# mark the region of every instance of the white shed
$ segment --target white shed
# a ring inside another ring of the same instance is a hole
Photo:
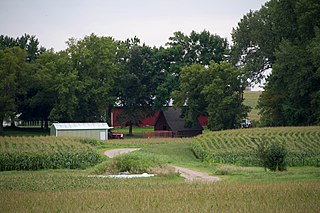
[[[53,136],[72,136],[90,138],[100,140],[108,140],[108,130],[113,128],[114,127],[109,127],[107,123],[53,123],[50,130],[50,135]]]

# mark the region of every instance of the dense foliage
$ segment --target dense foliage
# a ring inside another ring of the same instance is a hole
[[[262,142],[258,144],[257,145],[257,154],[262,166],[266,169],[268,168],[271,171],[285,171],[286,169],[286,159],[287,151],[286,147],[284,143],[280,143],[276,141],[273,141],[269,144],[267,140],[262,140]]]
[[[90,167],[98,163],[102,160],[100,155],[96,151],[94,147],[79,142],[79,139],[66,138],[40,137],[37,138],[33,137],[0,137],[0,171],[17,170],[28,170],[51,169],[59,169],[66,168],[73,169]]]
[[[195,153],[201,160],[219,163],[235,164],[249,166],[259,166],[261,163],[257,155],[258,146],[265,141],[271,144],[274,143],[285,143],[287,151],[287,165],[292,166],[303,166],[307,165],[314,166],[320,166],[320,154],[319,150],[320,146],[320,127],[279,127],[275,128],[262,128],[250,129],[232,130],[207,133],[197,137],[193,141],[193,149]]]
[[[247,116],[246,115],[250,108],[243,105],[243,90],[246,84],[244,70],[240,70],[231,64],[226,62],[222,62],[219,64],[213,62],[208,66],[203,66],[199,64],[196,64],[189,66],[183,68],[180,74],[180,88],[174,92],[173,97],[175,101],[175,105],[183,109],[183,114],[189,125],[193,125],[196,119],[200,115],[209,115],[208,128],[212,130],[232,129],[238,127],[242,118]]]
[[[246,66],[248,76],[254,81],[259,81],[264,71],[272,67],[272,74],[267,79],[267,83],[264,91],[260,98],[259,108],[261,109],[262,121],[264,125],[276,126],[285,125],[302,125],[319,124],[320,118],[319,108],[320,77],[319,73],[320,61],[319,53],[320,39],[320,3],[316,0],[271,0],[264,5],[259,11],[253,12],[252,11],[245,15],[233,32],[233,40],[234,44],[232,52],[232,58],[234,63]]]
[[[228,45],[226,40],[217,35],[213,35],[206,31],[199,33],[192,31],[190,35],[186,35],[180,32],[176,32],[173,37],[170,37],[166,47],[152,48],[144,44],[140,44],[140,40],[136,37],[125,41],[116,41],[110,37],[100,37],[92,34],[81,39],[70,38],[67,42],[67,49],[57,52],[40,48],[38,40],[33,36],[26,35],[16,39],[5,36],[0,36],[0,53],[2,62],[0,69],[1,76],[5,76],[0,83],[0,88],[4,96],[0,98],[1,107],[0,112],[1,125],[0,132],[2,131],[2,120],[9,117],[13,120],[18,113],[22,120],[41,120],[45,123],[44,127],[48,128],[48,121],[75,122],[87,122],[110,121],[110,114],[114,105],[123,105],[123,111],[117,119],[123,125],[130,125],[129,132],[132,133],[132,125],[138,124],[142,119],[169,104],[172,91],[178,88],[181,67],[195,63],[206,65],[211,61],[218,63],[224,60],[228,52]]]

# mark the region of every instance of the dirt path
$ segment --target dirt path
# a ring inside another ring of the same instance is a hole
[[[104,152],[104,155],[109,156],[107,157],[112,158],[122,154],[124,154],[135,151],[142,149],[140,148],[123,148],[121,149],[116,149],[108,150]]]
[[[205,172],[201,172],[185,168],[176,166],[172,166],[174,167],[176,172],[181,173],[179,174],[187,180],[185,181],[191,181],[208,182],[216,182],[222,180],[218,177],[214,176],[210,176],[206,173]]]
[[[205,172],[201,172],[185,168],[176,166],[172,166],[174,167],[176,172],[181,173],[179,174],[187,180],[185,181],[190,181],[209,182],[214,182],[222,180],[218,177],[214,176],[210,176],[206,173]],[[104,154],[110,158],[112,158],[119,155],[135,151],[140,150],[140,148],[124,148],[120,149],[114,149],[105,151]]]

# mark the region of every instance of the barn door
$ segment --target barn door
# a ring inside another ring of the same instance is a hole
[[[105,131],[101,131],[100,134],[100,140],[106,140],[106,132]]]

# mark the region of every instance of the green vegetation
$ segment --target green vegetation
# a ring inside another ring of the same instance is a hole
[[[17,170],[27,170],[50,169],[55,169],[68,168],[72,169],[79,168],[84,168],[95,165],[101,161],[101,156],[95,151],[94,147],[80,143],[78,139],[65,138],[47,137],[0,137],[0,171]]]
[[[55,141],[49,141],[59,139],[60,144],[68,144],[68,146],[95,148],[82,143],[94,144],[101,152],[107,149],[130,147],[142,148],[142,150],[118,158],[126,165],[130,164],[134,167],[141,164],[146,166],[173,164],[207,172],[211,174],[218,174],[222,178],[222,182],[202,184],[185,182],[182,178],[172,175],[159,175],[153,178],[129,179],[96,178],[87,176],[94,173],[101,174],[107,171],[103,170],[114,163],[113,159],[107,159],[94,167],[83,170],[75,170],[65,169],[30,171],[8,171],[0,172],[0,210],[4,212],[33,212],[44,211],[53,212],[57,211],[84,212],[92,211],[99,212],[200,212],[216,211],[221,212],[267,212],[274,211],[291,212],[295,211],[306,212],[320,212],[320,185],[319,187],[320,169],[316,167],[289,167],[287,172],[265,172],[262,167],[244,167],[202,162],[194,156],[192,148],[192,139],[184,138],[162,139],[164,138],[148,139],[111,140],[106,143],[83,139],[81,144],[78,139],[42,137],[4,137],[0,139],[12,139],[16,145],[15,150],[27,149],[28,145],[39,144],[43,145],[44,140],[55,146]],[[287,138],[302,137],[303,128],[279,128],[278,132],[286,133]],[[277,129],[261,129],[255,135],[261,135],[265,132],[271,135]],[[310,137],[317,138],[317,127],[309,127]],[[220,132],[226,135],[233,134],[235,130]],[[206,136],[212,135],[209,132]],[[17,140],[21,140],[18,145]],[[0,150],[4,150],[1,145]]]
[[[114,159],[114,165],[117,169],[117,171],[122,172],[129,172],[134,174],[139,173],[150,173],[152,168],[158,167],[162,167],[169,162],[164,159],[164,158],[153,154],[141,152],[134,152],[125,155],[119,156]]]
[[[256,123],[255,124],[255,120],[256,122],[260,120],[259,109],[256,108],[258,103],[258,100],[262,92],[258,91],[244,91],[244,99],[243,104],[247,106],[251,107],[251,111],[248,114],[248,118],[253,122],[254,127]]]
[[[232,32],[232,37],[234,45],[232,48],[231,60],[235,64],[240,64],[247,69],[247,76],[253,83],[262,79],[265,71],[272,68],[272,73],[266,80],[265,89],[261,94],[258,106],[261,113],[261,124],[269,126],[287,126],[318,125],[320,121],[320,78],[319,74],[320,60],[320,2],[315,0],[270,0],[258,10],[248,12],[239,22]]]
[[[133,135],[136,135],[141,136],[145,133],[149,132],[153,132],[154,130],[154,128],[152,127],[138,127],[134,126],[132,131]],[[114,132],[121,132],[125,134],[129,132],[129,127],[115,127],[115,128],[111,130]]]
[[[15,128],[9,127],[5,127],[4,130],[4,132],[0,133],[1,136],[47,136],[49,135],[49,131],[44,129],[42,129],[39,127],[29,128],[31,127],[13,127]]]
[[[273,141],[270,143],[267,139],[263,140],[263,138],[261,144],[257,144],[257,156],[259,159],[261,164],[264,168],[274,172],[277,171],[286,171],[286,159],[287,151],[286,147],[284,143],[280,143],[277,141]]]
[[[195,64],[182,68],[180,75],[180,85],[178,89],[173,92],[173,98],[176,106],[182,109],[182,115],[184,116],[187,125],[192,126],[199,115],[208,115],[208,129],[213,130],[219,130],[232,129],[239,126],[242,118],[244,118],[249,110],[249,108],[243,104],[242,93],[243,89],[246,85],[246,78],[244,74],[245,70],[244,69],[240,69],[228,62],[222,62],[218,63],[212,62],[208,65]]]
[[[320,186],[318,180],[298,181],[286,181],[260,182],[248,180],[244,182],[222,182],[207,184],[185,183],[182,179],[158,177],[146,179],[110,179],[88,178],[86,173],[82,171],[39,171],[35,172],[3,172],[0,176],[0,209],[4,212],[53,212],[57,211],[66,212],[177,212],[275,212],[319,212]]]
[[[287,164],[290,166],[303,166],[307,165],[316,166],[320,166],[320,127],[316,126],[314,127],[291,127],[269,128],[263,128],[245,129],[216,132],[211,132],[200,136],[194,139],[193,146],[194,151],[197,156],[204,161],[211,161],[221,163],[245,165],[245,166],[260,165],[257,156],[257,145],[263,140],[267,140],[271,142],[285,142],[288,150],[287,159]]]

